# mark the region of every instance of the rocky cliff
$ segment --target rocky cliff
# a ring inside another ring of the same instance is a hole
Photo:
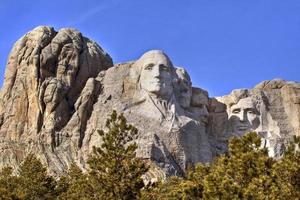
[[[202,89],[193,87],[188,73],[184,68],[176,67],[164,52],[156,50],[147,52],[135,61],[113,65],[112,60],[96,43],[82,36],[80,32],[72,29],[62,29],[57,32],[51,27],[38,27],[17,41],[12,50],[8,59],[3,87],[0,94],[0,166],[11,165],[16,168],[25,155],[32,151],[47,165],[52,174],[60,174],[74,161],[83,168],[93,146],[101,144],[101,139],[96,130],[104,128],[106,119],[113,110],[124,113],[128,121],[139,129],[137,154],[159,168],[158,173],[169,175],[181,175],[185,170],[187,165],[199,162],[210,162],[217,155],[225,152],[227,139],[254,130],[263,137],[262,145],[268,147],[270,156],[280,157],[286,145],[293,135],[300,135],[300,83],[279,80],[265,81],[250,89],[235,90],[228,96],[209,98],[208,92]]]
[[[80,32],[72,29],[63,29],[57,32],[52,27],[38,27],[17,41],[12,50],[8,59],[3,87],[0,96],[0,124],[1,150],[0,163],[2,166],[8,164],[15,166],[20,162],[27,153],[32,151],[37,153],[44,162],[50,165],[51,161],[50,157],[65,135],[61,136],[61,130],[67,125],[74,113],[80,114],[82,126],[82,132],[92,109],[87,110],[89,105],[94,102],[93,96],[89,96],[90,89],[96,90],[96,83],[89,79],[96,77],[99,72],[107,69],[112,66],[112,59],[94,42],[82,36]],[[84,103],[86,108],[78,113]],[[49,151],[49,155],[45,154]]]
[[[270,156],[277,158],[281,157],[288,142],[295,136],[300,136],[300,111],[299,113],[300,106],[299,102],[300,98],[300,84],[296,82],[280,80],[265,81],[257,85],[252,89],[239,89],[232,91],[229,95],[212,99],[210,107],[211,125],[211,134],[213,134],[216,141],[227,139],[232,136],[241,136],[246,133],[244,132],[255,131],[263,138],[262,145],[268,148]],[[220,152],[224,151],[224,145],[218,148],[223,150]],[[222,141],[216,144],[222,144]]]

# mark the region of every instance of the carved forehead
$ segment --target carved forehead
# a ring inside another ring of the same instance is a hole
[[[176,72],[179,78],[185,80],[189,81],[190,83],[191,81],[190,76],[189,75],[185,69],[180,67],[179,66],[176,70]]]
[[[246,97],[248,98],[243,98],[238,101],[238,103],[231,106],[231,109],[240,108],[246,109],[247,108],[256,108],[256,104],[253,101],[251,97]]]
[[[154,62],[156,63],[157,62],[163,63],[170,67],[173,67],[172,63],[169,58],[163,51],[157,50],[153,50],[149,51],[144,54],[139,58],[138,63],[143,64]]]

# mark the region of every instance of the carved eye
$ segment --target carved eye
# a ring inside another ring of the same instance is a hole
[[[188,86],[192,85],[191,84],[189,81],[185,80],[183,80],[183,83]]]
[[[247,113],[252,114],[256,114],[256,112],[254,110],[250,109],[247,111]]]
[[[155,64],[149,63],[151,64],[146,65],[144,69],[147,70],[152,70],[154,65]]]
[[[160,70],[165,71],[169,71],[169,69],[166,65],[162,64],[159,65]]]
[[[236,114],[240,113],[240,109],[233,109],[232,113]]]

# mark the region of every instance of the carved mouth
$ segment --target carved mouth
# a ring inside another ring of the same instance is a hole
[[[237,128],[236,126],[237,130],[241,131],[245,131],[249,130],[249,126],[237,126]]]
[[[156,85],[162,85],[163,84],[162,81],[158,80],[154,80],[156,81],[151,81],[151,84]]]

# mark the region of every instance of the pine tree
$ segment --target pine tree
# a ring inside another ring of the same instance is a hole
[[[16,192],[21,199],[31,200],[44,199],[42,200],[53,199],[56,197],[55,191],[56,183],[55,179],[47,174],[46,168],[42,164],[33,154],[29,154],[20,166],[18,180],[18,185],[16,189],[15,188]]]
[[[204,188],[203,183],[204,177],[209,174],[210,165],[206,164],[202,164],[198,163],[195,167],[188,169],[187,174],[186,172],[186,177],[176,177],[174,176],[167,178],[167,180],[163,182],[159,182],[152,185],[152,187],[147,187],[143,192],[142,199],[145,200],[157,200],[155,199],[166,200],[171,199],[186,200],[203,199],[203,192]]]
[[[285,199],[300,199],[300,148],[299,150],[300,144],[300,137],[294,137],[294,140],[292,141],[284,154],[283,158],[274,164],[272,170],[272,176],[275,183],[272,188],[271,194],[274,199],[284,200]]]
[[[122,114],[118,116],[115,110],[112,112],[110,119],[107,120],[106,125],[107,130],[105,133],[102,129],[99,133],[102,138],[102,142],[101,147],[94,147],[92,156],[88,161],[90,170],[89,173],[89,178],[93,187],[94,191],[98,191],[99,199],[119,199],[117,200],[137,199],[140,195],[140,191],[144,186],[142,176],[147,172],[148,168],[142,159],[136,157],[137,144],[133,142],[138,133],[137,129],[131,125],[127,125],[126,119]]]
[[[267,155],[267,149],[263,148],[260,148],[261,143],[261,139],[256,133],[252,132],[247,134],[241,138],[232,138],[229,143],[229,150],[227,155],[223,155],[216,159],[214,163],[212,164],[209,175],[205,176],[204,181],[204,198],[211,199],[244,199],[242,198],[251,199],[256,199],[257,195],[257,191],[250,190],[251,186],[266,179],[267,180],[271,179],[270,175],[274,160]],[[262,191],[268,191],[270,184],[261,184],[260,186]]]
[[[67,175],[61,177],[57,184],[57,186],[56,190],[59,195],[58,198],[60,200],[70,200],[85,199],[83,200],[98,199],[96,197],[97,191],[93,191],[93,187],[90,184],[87,174],[84,174],[80,168],[75,164],[72,164],[67,174]]]
[[[261,141],[259,136],[255,133],[249,133],[241,138],[232,138],[229,142],[229,150],[227,154],[216,158],[214,162],[209,165],[205,164],[197,164],[193,170],[188,171],[186,178],[172,177],[168,178],[164,183],[159,183],[144,191],[143,195],[143,199],[178,199],[182,200],[197,199],[252,199],[263,200],[268,199],[273,200],[300,199],[300,153],[299,149],[300,143],[300,138],[295,138],[285,153],[282,159],[278,160],[268,157],[267,149],[261,148]]]
[[[0,173],[0,199],[5,200],[16,199],[20,199],[16,193],[15,190],[18,184],[18,178],[12,174],[13,171],[11,167],[6,167],[2,169]]]

